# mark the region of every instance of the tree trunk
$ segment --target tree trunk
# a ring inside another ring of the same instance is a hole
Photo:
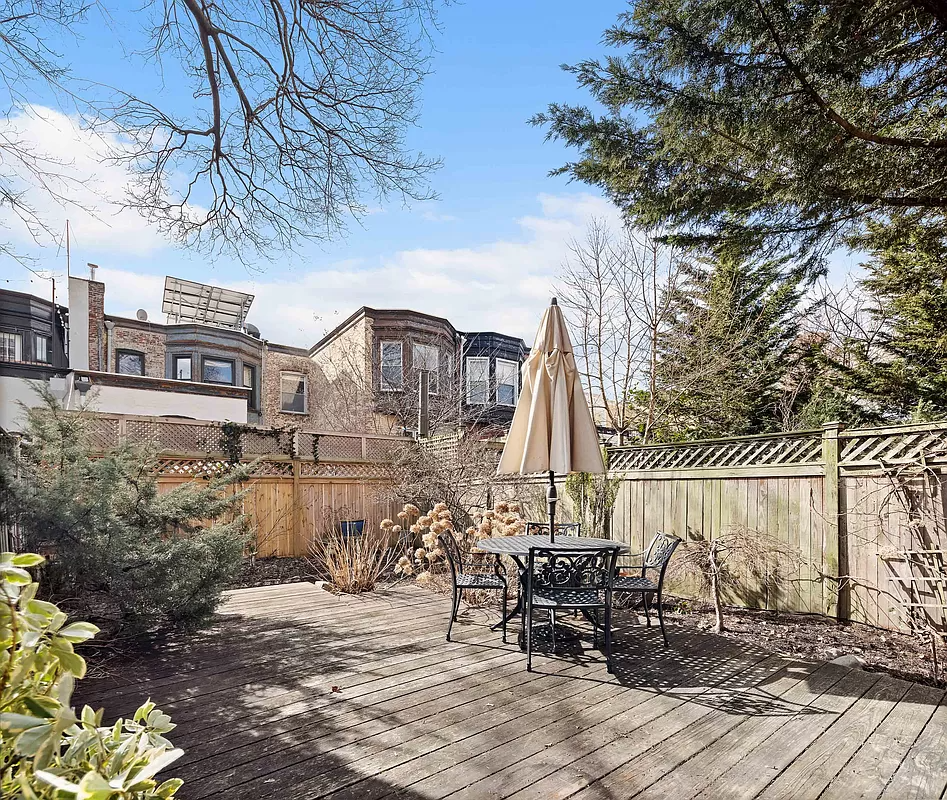
[[[716,552],[715,547],[711,545],[709,556],[711,593],[714,606],[715,618],[715,633],[722,633],[724,630],[724,624],[720,591],[719,572],[720,566],[716,558]]]

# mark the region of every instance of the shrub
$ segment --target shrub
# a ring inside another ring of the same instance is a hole
[[[75,681],[85,676],[86,664],[73,647],[98,633],[96,626],[81,622],[67,624],[67,616],[53,604],[36,599],[38,584],[33,582],[27,568],[38,566],[44,560],[39,555],[0,553],[0,722],[0,797],[22,797],[37,800],[61,800],[74,797],[80,800],[171,798],[183,783],[175,778],[159,784],[154,776],[183,754],[163,736],[175,726],[150,701],[141,706],[130,720],[119,719],[113,726],[102,727],[103,712],[84,707],[78,716],[69,705]]]
[[[247,477],[246,468],[237,468],[210,480],[196,479],[161,494],[153,472],[154,460],[149,453],[126,445],[96,454],[90,443],[86,415],[66,412],[47,391],[41,408],[30,409],[18,474],[6,466],[4,514],[17,516],[28,549],[49,555],[44,583],[53,596],[77,597],[85,614],[112,620],[117,626],[139,631],[162,625],[196,625],[206,620],[218,604],[224,586],[239,574],[247,532],[247,520],[239,513],[243,495],[234,491],[234,485]]]
[[[310,547],[310,565],[317,574],[323,574],[330,585],[338,591],[350,594],[357,594],[374,590],[382,577],[392,569],[398,552],[390,548],[390,532],[387,528],[377,531],[368,523],[360,535],[343,535],[341,528],[344,511],[325,510],[321,527],[317,532]]]

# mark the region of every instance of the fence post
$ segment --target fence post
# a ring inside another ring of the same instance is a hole
[[[294,556],[298,557],[307,555],[307,552],[299,552],[299,543],[301,534],[303,509],[302,508],[300,493],[300,483],[301,463],[299,459],[294,457],[292,461],[293,473],[293,483],[292,487],[293,497],[292,520],[292,542],[291,546]]]
[[[842,618],[844,607],[841,601],[842,589],[840,578],[843,574],[841,570],[843,539],[839,484],[839,433],[842,426],[836,421],[823,424],[822,443],[822,459],[824,467],[823,490],[823,515],[824,519],[822,568],[823,576],[823,602],[826,615]]]

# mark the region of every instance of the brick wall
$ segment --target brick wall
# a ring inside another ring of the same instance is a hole
[[[166,378],[166,336],[163,331],[151,330],[144,326],[140,327],[123,326],[117,322],[110,336],[109,359],[109,371],[117,372],[116,350],[128,350],[144,353],[145,375],[156,378]]]
[[[304,353],[292,353],[266,347],[263,356],[262,385],[262,424],[277,427],[291,426],[324,430],[326,421],[323,412],[323,407],[318,398],[323,394],[325,382],[321,369]],[[281,411],[281,372],[301,373],[307,376],[307,413],[303,414]]]
[[[104,308],[105,283],[89,280],[88,284],[89,320],[89,370],[104,370]],[[99,358],[101,353],[103,358]]]

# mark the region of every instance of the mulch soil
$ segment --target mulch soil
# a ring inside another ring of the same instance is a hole
[[[227,587],[231,589],[246,588],[296,582],[321,580],[306,558],[258,558],[251,560],[246,558],[241,575]]]
[[[932,675],[929,647],[913,636],[879,629],[856,623],[841,623],[822,617],[797,613],[727,608],[724,614],[724,637],[763,647],[778,654],[796,658],[829,661],[847,655],[855,656],[863,662],[863,670],[885,672],[902,679],[942,687],[947,684],[943,679],[935,681]],[[712,631],[715,624],[712,606],[679,599],[665,614],[666,621],[702,631]],[[942,649],[940,659],[945,656]]]

